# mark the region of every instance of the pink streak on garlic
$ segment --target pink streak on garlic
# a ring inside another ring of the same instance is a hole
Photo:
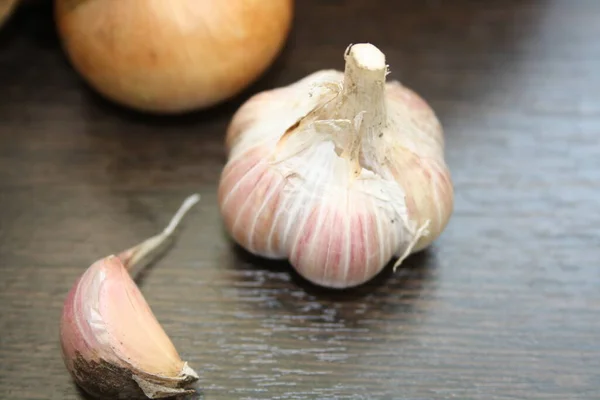
[[[429,246],[442,232],[449,220],[453,206],[453,190],[449,171],[444,160],[442,129],[433,111],[418,95],[396,82],[385,83],[387,68],[383,53],[369,43],[350,46],[347,52],[345,72],[326,70],[314,73],[288,86],[258,94],[242,105],[231,121],[226,140],[229,157],[222,174],[219,189],[220,208],[226,228],[235,241],[254,254],[270,258],[287,259],[302,276],[316,284],[328,287],[343,288],[359,285],[374,277],[395,256],[397,266],[410,254]]]

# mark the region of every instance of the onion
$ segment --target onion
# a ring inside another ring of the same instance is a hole
[[[55,15],[59,34],[65,51],[74,68],[88,84],[105,97],[119,104],[143,111],[157,113],[178,113],[209,107],[230,99],[254,82],[274,61],[286,41],[292,20],[294,0],[144,0],[55,0]]]
[[[1,28],[11,15],[14,10],[19,2],[19,0],[0,0],[0,26]]]

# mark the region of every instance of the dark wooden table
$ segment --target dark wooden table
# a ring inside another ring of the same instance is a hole
[[[77,276],[95,260],[130,245],[162,229],[184,197],[198,190],[202,203],[189,214],[171,251],[145,273],[140,288],[183,356],[200,372],[200,399],[552,399],[600,399],[600,1],[546,1],[298,0],[295,28],[281,57],[263,79],[236,99],[215,109],[177,118],[148,117],[114,107],[88,90],[69,67],[59,47],[47,5],[21,9],[0,36],[0,349],[0,397],[4,399],[77,399],[82,397],[69,378],[59,353],[58,324],[63,298]],[[394,77],[415,89],[431,102],[446,129],[448,162],[452,170],[456,192],[455,213],[446,231],[430,250],[410,258],[395,274],[388,269],[371,283],[354,291],[332,292],[313,287],[295,276],[287,265],[253,258],[235,248],[224,233],[216,203],[216,186],[225,159],[223,133],[234,110],[254,92],[290,83],[320,68],[342,68],[342,53],[349,42],[371,41],[386,53]]]

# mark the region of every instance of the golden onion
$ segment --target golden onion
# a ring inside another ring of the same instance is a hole
[[[11,15],[14,10],[19,2],[19,0],[0,0],[0,27],[2,27]]]
[[[88,84],[105,97],[119,104],[143,111],[159,113],[178,113],[209,107],[229,99],[253,83],[274,61],[286,41],[292,21],[294,2],[289,0],[55,0],[55,15],[59,34],[65,51],[74,68]]]

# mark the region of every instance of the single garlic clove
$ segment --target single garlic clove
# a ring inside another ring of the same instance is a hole
[[[397,266],[410,254],[427,247],[439,236],[447,224],[453,209],[453,190],[449,171],[444,159],[443,131],[432,109],[415,93],[396,82],[386,82],[387,68],[384,54],[372,44],[358,44],[349,47],[345,55],[346,64],[344,72],[329,70],[318,71],[290,85],[258,94],[242,105],[232,119],[227,134],[228,161],[223,170],[219,186],[219,203],[225,226],[235,241],[252,253],[270,258],[287,259],[300,274],[314,283],[327,287],[344,288],[359,285],[374,277],[395,256]]]
[[[112,255],[97,261],[78,279],[66,298],[61,321],[60,334],[63,357],[66,365],[76,383],[90,394],[99,397],[124,398],[165,398],[194,392],[185,387],[200,377],[183,361],[169,338],[160,325],[139,289],[129,274],[128,268],[135,266],[142,258],[155,250],[169,237],[187,210],[199,200],[198,196],[189,197],[164,232],[116,256]]]
[[[115,396],[141,397],[140,388],[148,398],[157,398],[188,392],[180,387],[197,379],[197,375],[182,361],[170,340],[156,319],[144,298],[120,260],[113,255],[96,262],[82,277],[69,295],[63,316],[61,331],[64,355],[77,383],[87,391],[98,396]]]

